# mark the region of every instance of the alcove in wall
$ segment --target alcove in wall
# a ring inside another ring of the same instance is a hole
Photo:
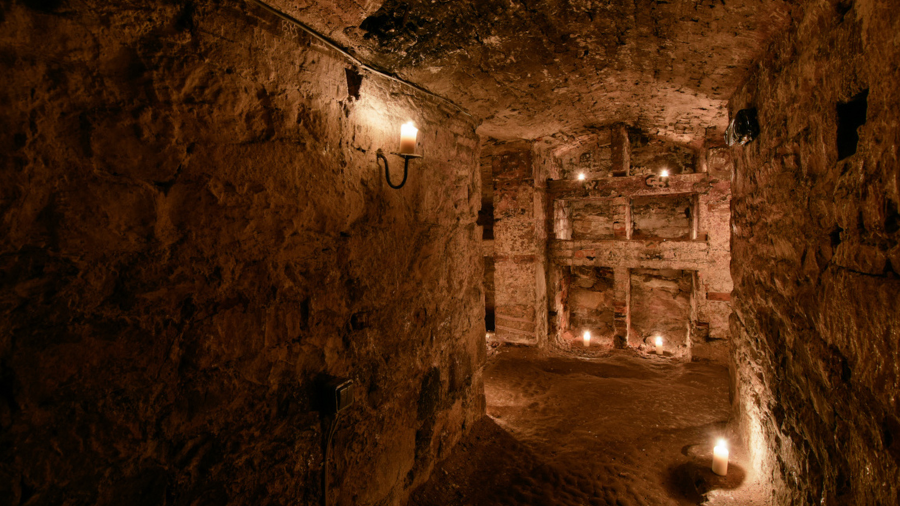
[[[630,290],[631,334],[652,347],[655,336],[662,336],[667,350],[678,346],[687,345],[691,311],[691,304],[693,271],[669,269],[631,269],[630,274]]]

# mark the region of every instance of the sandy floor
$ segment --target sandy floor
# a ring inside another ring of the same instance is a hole
[[[688,363],[626,351],[612,351],[605,354],[545,356],[528,348],[502,347],[490,359],[484,374],[488,416],[477,424],[449,458],[435,468],[432,480],[416,490],[410,504],[419,506],[544,505],[765,505],[763,490],[748,480],[742,452],[730,437],[732,457],[727,477],[719,477],[709,470],[712,448],[717,437],[729,435],[726,427],[729,415],[727,368],[709,363]]]

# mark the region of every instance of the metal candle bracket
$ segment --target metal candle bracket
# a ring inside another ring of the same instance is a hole
[[[389,171],[389,166],[388,161],[382,149],[378,149],[376,152],[376,164],[379,158],[384,161],[386,179],[389,186],[394,189],[399,189],[403,187],[407,179],[408,173],[408,165],[410,159],[419,158],[423,158],[424,155],[412,154],[407,154],[392,152],[391,154],[404,158],[404,167],[403,178],[399,185],[394,185],[391,181]]]
[[[659,176],[652,174],[646,177],[644,181],[645,185],[649,187],[658,188],[669,188],[669,176]]]

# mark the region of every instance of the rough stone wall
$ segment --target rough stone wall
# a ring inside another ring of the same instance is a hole
[[[683,174],[673,174],[666,184],[647,175],[579,180],[572,178],[548,181],[551,216],[548,226],[553,238],[548,245],[551,319],[555,344],[562,346],[579,345],[580,329],[576,329],[566,304],[570,297],[562,297],[558,291],[575,289],[565,284],[570,267],[588,266],[613,269],[614,287],[613,309],[616,346],[645,347],[647,335],[632,328],[633,316],[653,318],[652,304],[637,308],[632,293],[631,269],[669,269],[691,271],[693,276],[689,291],[689,316],[685,318],[679,306],[677,321],[690,321],[689,342],[680,334],[669,351],[678,356],[726,361],[729,330],[731,280],[730,273],[730,179],[732,163],[728,149],[712,146],[684,158],[684,163],[696,164],[701,173],[694,173],[694,164]],[[556,179],[565,173],[555,153],[567,154],[570,149],[583,149],[587,138],[578,138],[576,148],[544,142],[536,143],[536,171],[543,176]],[[630,143],[620,127],[612,127],[613,144],[623,148],[617,158],[626,164],[631,158]],[[665,155],[672,147],[662,142],[653,144]],[[628,173],[632,169],[622,169],[618,173]]]
[[[796,12],[796,29],[772,42],[768,56],[735,95],[730,106],[732,112],[752,106],[758,109],[761,134],[755,142],[734,149],[733,216],[734,339],[735,401],[744,432],[763,480],[774,484],[773,504],[867,505],[900,503],[900,366],[900,277],[900,166],[897,162],[900,130],[896,117],[900,106],[898,79],[900,14],[895,3],[872,0],[849,2],[814,0]],[[837,107],[868,88],[867,122],[856,131],[859,138],[857,153],[839,162]]]
[[[668,269],[631,269],[630,273],[631,313],[631,330],[639,342],[649,347],[655,346],[654,337],[662,336],[665,350],[679,354],[689,352],[689,347],[687,341],[691,314],[692,274],[688,271]]]
[[[671,195],[669,196],[635,198],[632,203],[633,232],[632,237],[641,238],[689,239],[692,231],[693,195]]]
[[[721,341],[730,337],[731,294],[733,285],[730,269],[732,256],[731,249],[731,176],[733,164],[728,148],[714,147],[705,151],[704,159],[710,184],[709,192],[697,194],[696,213],[694,217],[696,221],[697,240],[705,240],[709,246],[708,253],[709,265],[697,272],[697,282],[694,286],[697,311],[697,321],[709,323],[705,328],[697,330],[691,334],[695,337],[694,355],[703,354],[702,348],[706,345],[721,349]],[[725,350],[716,349],[716,356]]]
[[[614,345],[615,327],[615,278],[613,269],[594,267],[573,267],[569,269],[567,308],[570,320],[568,325],[576,336],[581,336],[584,330],[590,330],[592,334],[592,341],[610,347]]]
[[[3,2],[0,6],[0,67],[6,82],[0,90],[0,455],[0,504],[320,504],[325,429],[316,381],[325,374],[354,379],[356,399],[337,424],[331,462],[331,505],[398,504],[483,411],[481,371],[484,355],[482,260],[475,220],[480,198],[477,141],[472,120],[404,87],[363,72],[357,99],[347,76],[357,79],[348,63],[278,20],[243,2]],[[388,188],[374,155],[376,149],[397,150],[399,124],[411,119],[418,124],[426,158],[413,161],[408,183],[400,191]]]
[[[567,214],[570,218],[569,225],[571,229],[571,238],[576,240],[585,239],[613,239],[617,237],[624,238],[626,222],[627,199],[595,199],[593,200],[576,200],[567,202],[569,210]]]
[[[487,140],[482,149],[483,159],[490,159],[493,182],[493,221],[494,239],[492,248],[494,257],[495,338],[501,341],[537,345],[546,339],[547,324],[546,275],[546,243],[548,216],[545,189],[535,181],[533,142],[498,143]]]
[[[561,177],[566,178],[573,178],[582,173],[588,178],[592,179],[598,177],[612,177],[613,167],[613,153],[611,131],[604,129],[597,133],[582,137],[577,142],[570,144],[568,149],[557,154],[561,168]]]
[[[653,137],[633,128],[629,133],[628,138],[630,142],[630,175],[642,175],[659,174],[661,170],[666,169],[671,174],[696,173],[696,151],[688,147],[673,143],[657,137]]]

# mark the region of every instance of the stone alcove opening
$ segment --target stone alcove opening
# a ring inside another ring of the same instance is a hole
[[[585,199],[568,201],[569,211],[569,223],[571,227],[571,240],[611,240],[623,236],[626,221],[627,203],[620,199]]]
[[[592,346],[597,345],[608,348],[614,347],[615,342],[614,313],[614,286],[615,282],[613,269],[604,267],[582,266],[574,266],[567,269],[568,287],[567,310],[569,317],[569,327],[576,341],[582,339],[584,331],[590,331]]]
[[[647,197],[637,197],[633,199],[632,206],[633,233],[632,238],[637,239],[652,239],[687,240],[691,238],[695,211],[695,196],[688,194],[677,194]]]
[[[655,345],[654,338],[659,335],[663,338],[664,350],[677,355],[683,353],[689,344],[689,331],[691,315],[691,300],[693,289],[693,272],[687,270],[665,269],[632,269],[630,273],[631,293],[631,335],[650,349]]]
[[[658,174],[663,170],[667,170],[671,175],[695,173],[697,164],[697,154],[695,150],[687,146],[677,144],[659,137],[652,136],[636,128],[629,130],[628,136],[630,151],[630,176],[644,176],[654,174]]]

